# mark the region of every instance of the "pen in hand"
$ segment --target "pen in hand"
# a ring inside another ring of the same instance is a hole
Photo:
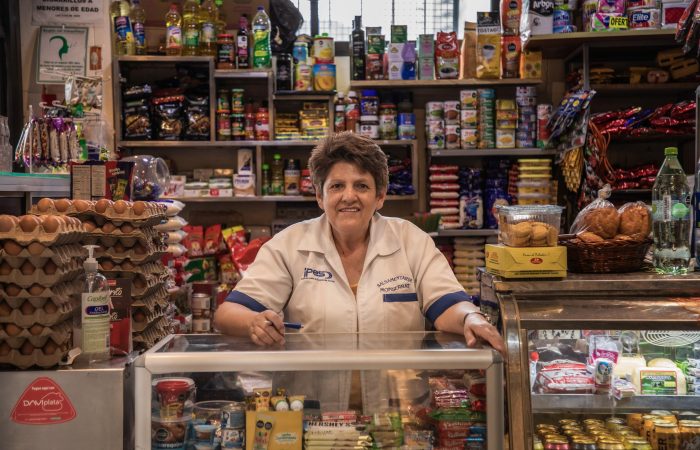
[[[283,322],[284,327],[287,328],[292,329],[296,329],[298,330],[303,328],[304,327],[301,323],[289,322]],[[268,320],[267,323],[267,324],[272,325],[272,322]]]

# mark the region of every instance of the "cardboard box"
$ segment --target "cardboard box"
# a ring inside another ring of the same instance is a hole
[[[389,80],[402,80],[402,72],[403,62],[389,62],[387,67],[388,77]]]
[[[417,78],[421,80],[435,80],[435,66],[434,61],[432,57],[424,58],[420,57],[418,61],[418,65],[417,70],[418,74]]]
[[[302,450],[303,432],[302,427],[303,415],[303,411],[246,411],[246,449],[258,448],[254,445],[257,432],[256,425],[260,420],[263,427],[266,421],[272,422],[272,426],[267,445],[262,447],[268,450]]]
[[[406,43],[390,43],[387,48],[388,62],[403,62],[402,52]]]
[[[486,258],[486,270],[490,273],[509,278],[563,278],[567,276],[567,256],[566,247],[559,246],[553,247],[525,247],[519,248],[502,245],[487,244],[485,248]]]
[[[88,161],[81,163],[70,163],[71,175],[70,182],[72,199],[97,200],[104,198],[115,201],[120,200],[132,201],[132,192],[135,162],[122,161]]]
[[[417,45],[419,58],[434,58],[434,34],[421,34],[419,36]]]

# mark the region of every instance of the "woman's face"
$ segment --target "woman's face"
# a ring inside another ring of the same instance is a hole
[[[319,206],[326,214],[334,231],[350,234],[365,233],[374,213],[382,207],[386,196],[386,191],[381,192],[378,196],[374,177],[369,173],[364,171],[354,164],[339,161],[332,166],[322,188],[322,194],[317,191],[316,195]]]

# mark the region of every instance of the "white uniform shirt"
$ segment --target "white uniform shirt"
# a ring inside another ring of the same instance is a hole
[[[246,274],[227,298],[231,302],[238,303],[258,312],[268,309],[278,312],[284,311],[285,321],[302,323],[304,327],[302,332],[362,332],[421,331],[425,329],[425,318],[433,323],[445,310],[457,303],[471,300],[455,277],[448,263],[429,236],[413,224],[403,219],[384,217],[375,213],[371,223],[369,244],[356,296],[352,292],[332,237],[330,225],[325,214],[317,218],[292,225],[275,236],[263,246]]]

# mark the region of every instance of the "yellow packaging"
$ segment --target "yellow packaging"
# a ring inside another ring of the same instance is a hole
[[[272,427],[267,438],[267,443],[265,448],[268,450],[298,450],[302,449],[303,435],[302,425],[303,417],[303,411],[270,411],[268,412],[246,411],[246,430],[256,430],[256,424],[260,421],[264,423],[272,423]],[[255,446],[256,433],[251,431],[246,431],[246,448],[253,449]]]
[[[501,54],[501,36],[498,34],[489,34],[481,35],[477,35],[477,60],[476,77],[479,79],[496,79],[500,78],[501,67],[500,66]]]
[[[521,53],[520,72],[520,77],[524,79],[538,79],[542,78],[542,51],[528,51],[526,50]]]
[[[485,247],[487,272],[508,278],[563,278],[567,276],[567,256],[566,247],[559,246],[551,247],[525,247],[519,248],[502,245],[487,244]]]
[[[313,69],[313,86],[315,91],[331,91],[335,90],[336,84],[336,68],[335,64],[314,64]]]

